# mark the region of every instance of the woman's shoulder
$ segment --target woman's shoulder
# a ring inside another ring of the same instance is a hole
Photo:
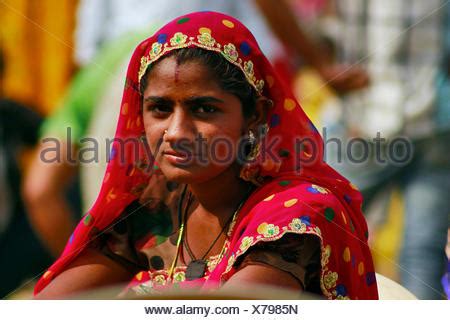
[[[324,186],[306,181],[285,179],[273,182],[266,188],[261,190],[261,196],[254,203],[246,219],[243,219],[248,228],[253,227],[260,231],[267,225],[272,224],[286,230],[296,231],[292,226],[298,224],[299,220],[307,226],[317,227],[323,223],[323,215],[327,219],[336,220],[335,223],[343,223],[345,214],[339,215],[346,210],[343,206],[342,202],[334,192],[328,188]]]
[[[325,186],[318,182],[313,182],[297,178],[287,178],[283,179],[279,179],[271,181],[261,188],[258,193],[262,196],[259,197],[259,204],[263,204],[271,201],[281,203],[282,200],[286,201],[291,200],[293,203],[296,199],[299,203],[308,203],[312,205],[324,203],[336,204],[339,203],[339,199],[332,189]]]
[[[291,240],[299,237],[290,235],[311,235],[314,239],[320,240],[322,236],[321,226],[323,213],[329,206],[334,207],[335,196],[327,189],[318,185],[303,181],[287,180],[283,180],[273,183],[264,190],[258,191],[265,193],[264,197],[255,201],[251,209],[237,221],[237,225],[232,236],[236,244],[236,253],[241,254],[245,252],[250,248],[260,243],[266,243],[273,242],[277,245],[286,245],[286,243],[299,243]],[[291,241],[276,241],[283,238]],[[326,200],[328,196],[332,199]]]
[[[298,180],[279,180],[267,188],[264,197],[258,199],[248,212],[238,220],[232,236],[234,251],[237,256],[243,254],[250,248],[261,243],[270,243],[283,244],[284,242],[276,241],[283,238],[300,239],[306,235],[318,241],[323,250],[330,243],[335,244],[338,238],[344,243],[354,243],[356,231],[352,219],[353,215],[343,204],[344,200],[339,199],[337,195],[328,188],[311,182]],[[298,243],[291,241],[288,243]]]
[[[313,252],[318,259],[305,259],[306,262],[320,264],[317,268],[321,270],[320,279],[320,284],[323,294],[329,298],[342,298],[355,296],[356,291],[365,292],[373,283],[372,278],[373,268],[368,247],[365,240],[360,238],[361,225],[359,223],[361,212],[352,211],[345,205],[346,201],[331,189],[319,184],[303,181],[295,181],[284,180],[277,181],[268,188],[266,193],[248,212],[237,224],[233,237],[232,254],[228,260],[227,272],[231,271],[236,261],[244,260],[247,253],[257,250],[258,254],[257,259],[261,255],[267,256],[269,252],[284,252],[292,254],[297,253],[303,259]],[[350,280],[357,276],[359,282],[351,285]],[[361,278],[367,274],[368,284]],[[294,263],[298,266],[298,260]]]

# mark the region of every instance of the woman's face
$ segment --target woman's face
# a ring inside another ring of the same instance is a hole
[[[216,177],[230,167],[236,158],[237,148],[240,140],[245,133],[245,121],[240,100],[235,96],[221,89],[215,78],[206,66],[196,61],[189,61],[179,65],[174,57],[169,57],[162,60],[152,67],[147,79],[148,84],[143,95],[143,118],[147,140],[154,155],[163,173],[168,180],[191,184],[204,182]]]

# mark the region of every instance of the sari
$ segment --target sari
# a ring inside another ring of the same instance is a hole
[[[139,89],[140,80],[149,66],[174,50],[185,48],[199,48],[216,52],[243,72],[247,80],[259,94],[271,100],[273,104],[268,112],[264,135],[254,159],[242,166],[241,177],[257,186],[242,205],[230,227],[223,254],[214,263],[214,268],[202,278],[190,281],[186,280],[182,273],[176,272],[170,277],[164,272],[155,273],[151,270],[139,270],[128,286],[133,287],[146,284],[168,286],[175,283],[188,287],[217,289],[237,272],[236,262],[258,244],[275,242],[287,235],[316,237],[320,242],[320,287],[322,295],[330,299],[377,299],[378,295],[372,257],[367,243],[368,235],[367,225],[361,211],[362,196],[356,187],[326,164],[323,160],[323,142],[319,133],[303,111],[290,89],[277,74],[262,52],[250,31],[237,20],[232,17],[216,12],[196,12],[176,18],[138,45],[133,54],[128,68],[119,120],[109,162],[97,201],[76,228],[60,258],[45,272],[35,287],[35,293],[39,292],[64,270],[70,262],[100,234],[116,223],[126,209],[135,212],[136,202],[150,189],[151,199],[166,203],[166,210],[177,211],[174,199],[179,199],[182,188],[166,181],[152,155],[147,152],[142,116],[142,96]],[[127,139],[139,141],[138,151],[120,144]],[[151,245],[157,245],[159,240],[154,238]],[[156,210],[161,206],[154,204],[152,208]],[[160,223],[165,219],[154,219]]]

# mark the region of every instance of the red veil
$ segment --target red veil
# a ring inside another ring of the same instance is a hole
[[[218,52],[231,63],[240,68],[249,82],[262,95],[272,100],[273,105],[268,114],[268,131],[265,137],[266,147],[261,146],[259,154],[255,162],[246,169],[248,175],[257,177],[261,185],[252,193],[241,209],[230,237],[228,252],[207,279],[202,280],[210,285],[219,286],[235,272],[234,262],[251,247],[262,241],[274,241],[286,234],[309,234],[318,237],[321,243],[321,287],[323,295],[329,298],[378,299],[376,280],[370,251],[367,243],[368,233],[366,223],[361,211],[362,196],[351,183],[323,162],[323,142],[319,133],[300,107],[289,87],[285,85],[261,51],[254,37],[244,25],[232,17],[216,12],[198,12],[179,17],[164,26],[152,36],[137,46],[129,64],[116,135],[117,141],[113,144],[110,160],[97,201],[79,224],[70,238],[62,255],[45,273],[36,285],[35,293],[39,292],[69,264],[97,234],[113,223],[130,203],[138,198],[153,176],[157,168],[146,152],[142,116],[142,97],[139,91],[139,81],[148,66],[172,50],[183,48],[197,47]],[[125,148],[119,153],[120,140],[133,139],[139,142],[139,155],[131,148]],[[133,282],[145,281],[140,277]]]

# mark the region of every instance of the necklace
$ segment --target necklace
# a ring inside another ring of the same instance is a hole
[[[187,184],[184,188],[178,203],[178,219],[181,223],[180,226],[179,233],[176,245],[176,252],[175,257],[172,263],[168,273],[168,277],[172,278],[174,270],[178,260],[178,256],[180,255],[181,243],[183,242],[186,244],[186,248],[191,258],[191,262],[188,264],[186,272],[186,279],[191,280],[203,277],[205,272],[207,263],[204,259],[206,256],[214,246],[227,226],[234,221],[237,215],[245,201],[248,195],[243,199],[234,213],[226,223],[223,228],[210,247],[201,259],[196,259],[192,252],[187,244],[187,242],[183,240],[185,225],[187,222],[187,212],[192,201],[191,194],[189,196],[188,202],[184,211],[185,211],[184,219],[182,219],[182,205],[186,194],[187,188]],[[219,260],[223,254],[225,250],[225,244],[219,255]]]
[[[207,260],[205,260],[208,254],[212,249],[222,234],[229,225],[234,218],[239,209],[241,204],[238,209],[229,218],[217,236],[208,249],[200,259],[197,259],[188,244],[187,235],[187,220],[186,222],[187,215],[187,211],[189,207],[186,208],[185,215],[185,226],[186,226],[185,230],[186,234],[183,240],[183,244],[185,247],[191,259],[187,267],[185,276],[187,280],[192,280],[200,278],[204,276],[207,265]]]

